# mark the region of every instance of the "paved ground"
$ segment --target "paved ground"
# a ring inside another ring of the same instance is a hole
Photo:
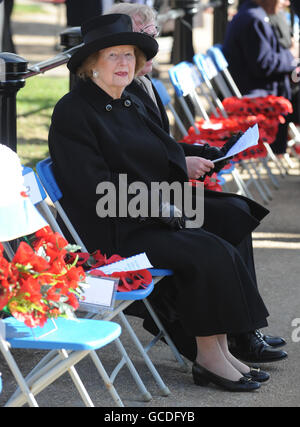
[[[151,376],[134,350],[127,334],[123,332],[122,341],[132,357],[136,366],[153,398],[149,403],[142,402],[126,369],[117,377],[116,386],[126,406],[133,407],[163,408],[178,407],[194,408],[207,407],[285,407],[300,406],[300,342],[294,342],[292,338],[300,338],[300,334],[292,324],[297,318],[300,327],[300,224],[299,220],[300,194],[300,171],[296,167],[290,175],[280,179],[280,190],[273,190],[273,199],[268,206],[271,212],[254,234],[255,255],[259,285],[270,312],[268,333],[281,335],[286,338],[289,357],[286,361],[263,366],[271,375],[271,380],[258,391],[252,394],[228,393],[213,387],[200,388],[193,384],[190,371],[191,365],[188,361],[189,373],[183,373],[179,370],[166,345],[159,343],[150,353],[152,359],[171,391],[170,397],[162,397]],[[79,396],[66,374],[38,396],[38,400],[41,406],[83,406]],[[106,393],[91,361],[87,359],[78,364],[78,371],[94,401],[95,405],[108,408],[113,406],[111,400]],[[26,373],[42,356],[43,352],[13,351],[14,355]],[[3,374],[4,388],[0,398],[1,407],[15,388],[15,383],[6,367],[2,357],[0,357],[0,370]],[[103,363],[110,370],[117,359],[117,355],[114,346],[110,345],[100,352]],[[146,343],[150,336],[142,329],[139,319],[130,318],[141,340]],[[48,37],[47,58],[55,53],[51,47],[54,37],[42,35],[39,41]],[[27,32],[39,34],[33,21],[29,26],[23,26],[23,33]],[[27,54],[31,48],[29,44],[19,48],[19,54]],[[41,60],[43,56],[37,42],[35,48],[38,53],[33,62]],[[22,27],[15,21],[14,26],[15,30]],[[39,32],[47,28],[40,24]],[[162,70],[166,70],[166,64],[162,64]],[[167,46],[168,40],[163,41]]]

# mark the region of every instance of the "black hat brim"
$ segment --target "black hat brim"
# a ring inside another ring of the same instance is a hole
[[[157,54],[158,50],[158,44],[156,40],[148,35],[140,33],[134,32],[128,32],[124,33],[111,34],[100,38],[96,40],[89,43],[85,44],[76,52],[72,56],[68,62],[67,66],[71,72],[75,73],[77,69],[87,57],[96,52],[102,49],[114,46],[123,45],[130,45],[137,46],[145,55],[147,61],[153,58]]]

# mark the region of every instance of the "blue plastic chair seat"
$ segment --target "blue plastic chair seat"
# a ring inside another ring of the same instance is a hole
[[[165,87],[161,81],[157,79],[153,78],[152,77],[152,82],[157,91],[158,92],[162,102],[165,107],[169,104],[171,103],[171,98]]]
[[[170,269],[166,269],[154,268],[150,268],[149,270],[153,277],[162,276],[171,276],[175,273]]]
[[[216,66],[218,71],[222,71],[228,67],[228,63],[221,49],[221,45],[217,45],[210,47],[207,51],[207,53],[211,58],[214,62],[215,66]]]
[[[154,285],[153,281],[145,288],[143,288],[127,292],[116,292],[116,300],[127,300],[125,301],[134,300],[141,300],[148,297],[154,289]]]
[[[218,175],[230,174],[235,168],[234,164],[231,164],[231,166],[225,169],[220,170],[218,173]]]
[[[53,203],[54,203],[62,198],[62,194],[56,182],[52,169],[52,161],[50,157],[44,160],[37,163],[36,168],[40,179]]]
[[[122,327],[114,322],[88,319],[76,319],[74,320],[62,318],[54,319],[58,329],[56,331],[52,321],[49,319],[42,329],[38,327],[33,329],[27,326],[23,323],[12,317],[5,319],[6,327],[6,340],[10,343],[13,348],[23,348],[47,350],[61,349],[72,350],[96,350],[111,342],[120,336]]]
[[[37,182],[41,197],[41,200],[45,200],[47,196],[45,191],[39,179],[35,173],[35,177],[36,181]],[[29,173],[34,172],[32,168],[25,166],[23,166],[22,175],[24,176],[28,174]]]

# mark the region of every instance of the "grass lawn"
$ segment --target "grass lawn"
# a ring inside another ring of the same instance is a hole
[[[22,163],[27,166],[34,167],[38,161],[48,156],[48,134],[53,108],[56,103],[69,89],[69,81],[67,77],[49,77],[42,75],[35,76],[26,80],[25,88],[20,89],[17,95],[17,136],[18,140],[17,145],[17,151]]]
[[[13,12],[15,14],[22,14],[26,13],[30,14],[35,13],[48,13],[46,9],[43,4],[25,4],[21,4],[16,1],[15,2]]]

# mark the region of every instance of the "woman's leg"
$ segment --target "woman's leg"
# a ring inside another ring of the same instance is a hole
[[[230,352],[228,346],[227,336],[225,335],[217,335],[217,339],[220,346],[224,355],[229,362],[241,373],[243,374],[248,373],[250,372],[250,368],[246,365],[234,357]]]
[[[197,347],[197,353],[196,362],[201,366],[211,372],[223,378],[225,378],[231,381],[238,381],[242,376],[240,371],[233,366],[223,352],[221,346],[219,342],[219,336],[215,335],[216,336],[200,337],[196,337]]]

